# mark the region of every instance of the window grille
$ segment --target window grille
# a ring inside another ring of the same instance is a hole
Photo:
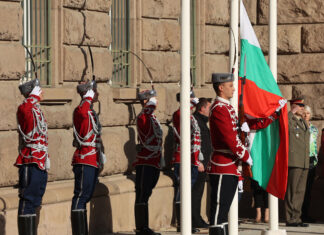
[[[129,54],[130,40],[129,18],[130,6],[129,0],[113,0],[111,8],[111,21],[112,37],[111,50],[113,58],[112,84],[114,86],[125,87],[130,85],[130,58]]]
[[[46,86],[50,86],[51,82],[51,65],[50,54],[51,50],[50,41],[50,16],[51,0],[24,0],[23,3],[24,14],[23,23],[24,28],[23,35],[23,43],[28,49],[32,55],[34,60],[38,77],[40,79],[41,85]],[[24,79],[30,80],[35,78],[32,63],[30,57],[27,52],[25,52],[26,60],[25,71],[26,69],[26,74]]]

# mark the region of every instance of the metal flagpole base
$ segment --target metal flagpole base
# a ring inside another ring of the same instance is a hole
[[[280,229],[278,230],[263,230],[261,234],[262,235],[287,235],[286,230],[282,230]]]

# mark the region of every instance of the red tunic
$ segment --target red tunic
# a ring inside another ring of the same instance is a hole
[[[99,160],[100,152],[103,148],[101,138],[101,126],[98,117],[95,112],[92,108],[92,98],[88,97],[82,100],[79,106],[75,108],[73,116],[73,123],[74,137],[73,146],[77,147],[74,153],[72,161],[72,165],[79,164],[89,165],[98,168],[101,164]]]
[[[162,148],[163,134],[161,126],[159,122],[154,113],[156,107],[153,105],[143,107],[141,112],[138,116],[136,122],[138,135],[138,139],[139,143],[137,147],[137,154],[136,159],[133,164],[133,166],[142,165],[147,165],[155,167],[161,169],[161,160]]]
[[[272,115],[266,118],[250,119],[247,118],[246,120],[248,124],[250,129],[253,130],[257,130],[266,128],[269,125],[275,120],[279,118],[279,116],[275,111]]]
[[[207,173],[212,174],[223,174],[240,176],[241,175],[238,169],[239,159],[245,162],[249,159],[249,154],[247,150],[240,140],[237,130],[238,130],[237,123],[238,120],[234,108],[230,104],[230,102],[222,98],[217,97],[215,101],[211,107],[209,123],[210,124],[211,142],[212,140],[213,151],[211,159],[207,166]]]
[[[197,166],[200,164],[199,157],[202,153],[201,152],[201,140],[200,129],[196,120],[193,115],[190,115],[191,127],[191,164]],[[181,160],[180,155],[181,150],[180,149],[180,108],[175,112],[174,112],[172,121],[173,123],[175,140],[176,142],[176,149],[173,156],[172,162],[173,164],[178,163],[180,163]],[[193,107],[195,106],[191,105],[191,109],[195,108]]]
[[[47,123],[42,112],[40,108],[39,101],[39,96],[31,95],[23,101],[23,103],[18,107],[17,116],[19,136],[20,138],[19,154],[15,164],[14,165],[18,167],[24,164],[37,164],[40,170],[45,170],[45,162],[48,157],[48,136]]]

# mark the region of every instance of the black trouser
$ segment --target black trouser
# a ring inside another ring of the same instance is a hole
[[[255,204],[255,208],[268,208],[268,193],[260,186],[259,186],[258,182],[252,179],[251,180],[251,187],[253,191],[253,195]]]
[[[238,177],[233,175],[217,175],[209,174],[209,180],[211,188],[210,207],[210,215],[209,220],[211,226],[220,225],[228,222],[228,213],[237,189],[238,181]]]
[[[136,191],[135,212],[135,217],[136,227],[137,233],[148,228],[149,224],[148,201],[152,193],[153,188],[155,187],[158,181],[160,173],[160,170],[152,166],[142,165],[138,165],[136,168],[136,178],[135,187]]]
[[[136,180],[135,184],[136,194],[136,199],[135,204],[142,203],[148,203],[149,197],[151,196],[153,188],[155,187],[158,181],[160,174],[160,170],[155,167],[151,166],[143,165],[140,165],[136,166]]]
[[[315,177],[316,172],[316,168],[311,168],[313,169],[309,169],[308,175],[307,177],[306,188],[305,195],[302,207],[302,215],[301,217],[305,219],[308,217],[308,212],[310,204],[311,199],[311,195],[312,187]]]
[[[203,195],[206,178],[206,173],[204,172],[198,172],[198,175],[196,181],[193,186],[192,189],[192,222],[193,226],[200,223],[202,219],[200,212],[201,212],[201,200]]]

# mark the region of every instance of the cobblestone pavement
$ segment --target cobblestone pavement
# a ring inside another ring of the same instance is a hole
[[[320,235],[320,234],[324,235],[324,224],[310,224],[310,226],[306,228],[294,227],[286,227],[284,223],[280,223],[280,229],[283,229],[287,231],[287,235]],[[264,223],[257,224],[250,222],[245,222],[240,224],[239,229],[239,235],[261,235],[262,231],[268,228],[268,225]],[[171,227],[170,229],[166,229],[161,231],[158,231],[163,235],[176,235],[181,234],[176,232],[175,228]],[[118,233],[115,235],[126,235],[135,234],[131,232],[126,232],[124,233]],[[196,234],[208,234],[208,230],[201,230],[201,232]]]

